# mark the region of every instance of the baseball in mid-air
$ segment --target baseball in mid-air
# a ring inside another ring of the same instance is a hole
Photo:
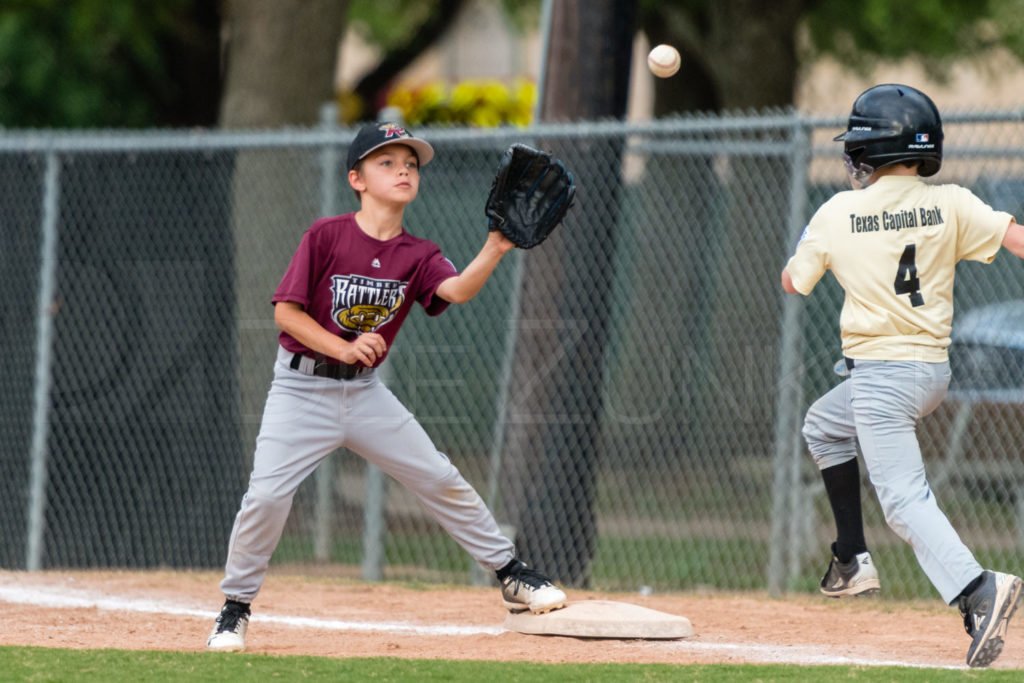
[[[662,78],[667,78],[675,74],[679,69],[681,65],[681,58],[677,49],[670,45],[666,44],[661,44],[654,47],[648,54],[647,60],[650,71],[656,76]]]

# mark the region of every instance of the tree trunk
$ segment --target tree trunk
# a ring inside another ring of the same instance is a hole
[[[221,18],[217,4],[204,0],[193,0],[180,6],[172,33],[161,40],[161,50],[165,55],[166,77],[159,82],[150,84],[160,108],[158,125],[173,127],[212,127],[216,125],[221,98],[222,82],[220,67],[220,46]]]
[[[670,12],[660,4],[643,14],[642,27],[652,47],[664,43],[676,46],[681,55],[681,72],[668,79],[654,78],[654,117],[659,118],[672,113],[685,112],[706,112],[719,110],[720,102],[710,64],[702,45],[681,39],[673,29]],[[698,25],[704,23],[704,16],[692,16],[690,22]],[[692,34],[700,35],[695,29]]]
[[[792,106],[798,66],[796,54],[796,29],[806,0],[778,0],[772,3],[769,11],[761,0],[720,0],[711,4],[710,15],[710,30],[706,50],[715,57],[711,62],[722,108],[727,111],[769,107]]]
[[[235,244],[237,305],[244,442],[251,447],[259,426],[266,390],[270,383],[277,336],[270,299],[305,229],[326,209],[332,211],[337,207],[322,207],[311,201],[309,188],[321,184],[320,149],[251,149],[236,154],[232,190],[232,230]],[[322,106],[333,101],[338,50],[347,14],[348,0],[226,0],[223,32],[226,81],[220,113],[221,128],[261,128],[316,124]]]
[[[318,120],[320,105],[334,99],[334,84],[339,44],[348,10],[348,0],[226,0],[224,23],[225,90],[220,115],[220,127],[226,128],[292,125],[314,125]]]
[[[515,358],[516,382],[510,389],[507,436],[509,483],[505,498],[507,516],[515,524],[520,555],[566,585],[587,586],[596,537],[595,504],[603,402],[604,354],[607,341],[619,195],[621,141],[603,139],[544,140],[538,144],[563,159],[578,178],[578,197],[564,224],[546,244],[526,254]],[[590,120],[625,116],[636,2],[625,0],[563,0],[554,2],[541,115],[543,121]]]
[[[387,53],[379,64],[359,80],[354,90],[362,109],[358,120],[371,119],[378,107],[382,107],[390,82],[424,52],[434,45],[449,32],[467,0],[438,0],[431,8],[431,12],[406,44]]]
[[[769,12],[760,0],[717,0],[699,4],[689,3],[684,10],[680,2],[651,4],[641,15],[642,27],[651,44],[668,43],[678,47],[682,57],[681,71],[671,79],[655,79],[654,113],[657,118],[676,112],[741,110],[774,106],[781,107],[792,105],[798,67],[796,52],[796,29],[801,17],[818,0],[781,0],[771,4]]]

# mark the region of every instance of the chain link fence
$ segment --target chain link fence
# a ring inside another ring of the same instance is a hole
[[[807,406],[838,381],[840,288],[830,277],[807,299],[783,295],[778,275],[813,209],[847,184],[833,136],[845,122],[776,111],[761,116],[680,118],[635,125],[613,122],[489,130],[423,129],[439,154],[424,170],[420,196],[406,211],[407,230],[437,242],[458,268],[466,266],[486,239],[483,205],[501,150],[517,140],[553,150],[575,171],[579,186],[577,205],[549,243],[509,255],[477,298],[436,318],[410,315],[384,368],[386,380],[492,508],[527,560],[571,586],[609,590],[766,589],[775,592],[813,590],[827,564],[832,516],[799,430]],[[0,567],[219,567],[224,560],[230,527],[246,483],[278,337],[269,300],[304,230],[317,217],[358,208],[342,165],[353,132],[326,124],[315,129],[241,133],[5,133],[0,135],[2,346],[7,362],[0,366]],[[1024,387],[1024,304],[1021,263],[1005,254],[989,266],[961,264],[956,292],[952,392],[943,407],[920,423],[919,434],[935,494],[957,529],[985,566],[1024,572],[1024,469],[1021,458]],[[340,451],[302,485],[272,566],[329,564],[334,573],[372,578],[479,583],[489,580],[407,493],[353,454]],[[962,183],[995,207],[1024,217],[1024,112],[946,115],[946,164],[936,181]],[[890,597],[935,595],[908,548],[889,530],[865,480],[866,534]]]

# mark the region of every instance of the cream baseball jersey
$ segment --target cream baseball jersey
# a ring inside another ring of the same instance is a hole
[[[840,192],[820,207],[811,220],[786,268],[796,289],[806,296],[827,270],[831,270],[846,293],[839,323],[844,355],[852,359],[946,362],[953,315],[953,288],[956,262],[964,259],[990,263],[998,252],[1013,216],[988,206],[968,190],[956,185],[928,185],[915,176],[884,175],[865,189]]]

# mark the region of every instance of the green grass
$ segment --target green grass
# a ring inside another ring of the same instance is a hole
[[[642,576],[642,583],[655,586],[662,590],[683,590],[710,586],[722,590],[746,590],[763,589],[765,585],[765,566],[761,563],[748,561],[752,557],[767,557],[768,544],[743,538],[729,539],[687,538],[673,539],[650,537],[622,538],[599,536],[591,574],[594,585],[613,590],[635,590],[639,581],[631,577]]]
[[[667,538],[639,535],[627,538],[599,534],[591,571],[591,587],[598,590],[633,591],[643,584],[661,591],[682,591],[708,587],[726,591],[765,590],[769,543],[747,538]],[[430,533],[391,533],[386,538],[386,573],[389,580],[418,579],[459,583],[467,580],[471,563],[468,555],[441,530]],[[938,595],[919,566],[910,546],[883,527],[877,543],[870,543],[875,561],[884,579],[884,599],[938,599]],[[1024,553],[1019,549],[994,550],[974,548],[975,555],[983,566],[1020,575],[1024,572]],[[827,545],[822,543],[819,557],[807,560],[799,575],[789,586],[792,591],[816,593],[821,576],[827,567]],[[311,538],[285,535],[273,560],[277,563],[313,561],[313,546]],[[335,539],[330,558],[331,562],[358,567],[362,561],[361,539]]]
[[[572,664],[557,665],[519,662],[491,662],[376,658],[370,659],[344,659],[236,654],[188,653],[154,651],[88,650],[0,647],[0,681],[102,681],[106,683],[146,681],[307,681],[318,680],[383,681],[623,681],[723,681],[815,681],[820,683],[859,681],[897,681],[904,683],[955,681],[1020,681],[1021,671],[971,671],[878,667],[758,665]]]
[[[412,534],[408,533],[388,533],[385,538],[385,563],[390,566],[414,566],[427,568],[432,571],[450,572],[454,575],[464,574],[468,571],[471,560],[455,541],[442,530],[438,528],[432,532]],[[287,534],[282,537],[274,556],[274,562],[310,562],[314,556],[314,545],[311,537]],[[363,556],[362,538],[338,538],[332,544],[329,558],[331,562],[352,565],[361,565]]]
[[[607,590],[635,590],[641,583],[656,586],[661,590],[682,590],[711,586],[723,590],[762,590],[765,583],[765,569],[761,563],[749,562],[747,558],[767,556],[767,544],[747,539],[713,539],[703,538],[669,539],[653,537],[620,538],[599,535],[591,575],[593,587]],[[434,533],[408,534],[389,534],[384,542],[389,579],[403,578],[402,567],[417,567],[456,583],[467,577],[471,561],[464,551],[441,530]],[[279,563],[312,561],[313,556],[312,539],[287,534],[282,539],[274,558]],[[337,539],[331,548],[330,561],[341,564],[359,566],[362,560],[361,539]]]

